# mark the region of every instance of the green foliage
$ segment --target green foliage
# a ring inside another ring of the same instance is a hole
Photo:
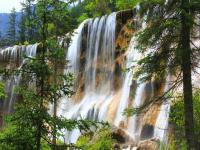
[[[19,28],[18,32],[19,36],[19,39],[18,39],[20,43],[23,43],[26,39],[26,32],[25,34],[26,30],[25,17],[23,10],[22,13],[19,23]]]
[[[6,97],[5,91],[5,87],[4,83],[0,82],[0,99],[5,99]]]
[[[35,0],[26,0],[21,3],[22,7],[22,16],[20,20],[19,27],[19,38],[20,42],[29,41],[31,43],[33,43],[39,40],[40,40],[40,36],[38,32],[38,29],[41,27],[37,23],[38,18],[35,12]]]
[[[139,2],[142,0],[116,0],[116,6],[118,10],[131,9],[133,9],[138,3]]]
[[[80,23],[89,18],[87,13],[83,13],[77,20],[79,24]]]
[[[91,13],[93,17],[101,16],[107,14],[109,14],[111,11],[109,7],[110,2],[107,0],[91,0],[86,6],[86,10]]]
[[[152,100],[151,103],[147,102],[142,105],[141,108],[145,109],[153,103],[156,103],[158,100],[161,101],[166,98],[165,95],[171,90],[177,87],[178,83],[183,82],[184,102],[184,110],[185,122],[185,138],[187,139],[187,143],[188,149],[192,149],[197,145],[195,139],[193,123],[192,88],[191,75],[192,69],[192,64],[200,59],[192,54],[199,54],[199,47],[192,48],[191,45],[192,45],[191,36],[194,30],[197,26],[194,19],[198,13],[198,9],[195,10],[191,5],[194,1],[184,0],[174,0],[170,1],[162,0],[142,0],[140,4],[139,15],[141,16],[142,22],[146,25],[137,33],[137,44],[136,48],[145,56],[138,62],[138,69],[135,74],[136,78],[143,82],[152,81],[152,80],[161,82],[165,77],[166,79],[166,74],[176,75],[177,79],[173,83],[168,91],[161,96]],[[176,122],[179,124],[182,122]]]
[[[58,2],[60,1],[55,2],[54,0],[49,0],[48,3],[49,7],[51,7],[51,8],[48,13],[47,20],[49,24],[53,24],[54,28],[54,32],[49,32],[49,36],[51,37],[53,35],[59,36],[64,35],[69,32],[72,31],[72,27],[73,28],[71,15],[69,9],[69,2]]]
[[[18,30],[19,37],[18,41],[22,43],[25,41],[29,41],[30,43],[41,42],[42,38],[42,23],[43,21],[42,16],[43,12],[45,12],[46,21],[48,30],[45,31],[47,35],[47,37],[60,36],[65,34],[71,31],[74,27],[73,28],[72,18],[70,13],[69,2],[56,1],[52,0],[44,0],[46,1],[40,0],[26,0],[22,3],[22,16],[19,23],[19,32]]]
[[[11,11],[9,18],[8,26],[7,35],[7,40],[11,43],[9,44],[14,43],[16,42],[16,24],[17,26],[16,19],[16,11],[14,7]]]
[[[11,150],[29,149],[33,149],[34,147],[32,137],[31,139],[32,132],[25,129],[23,133],[24,134],[19,134],[22,133],[22,129],[17,127],[16,125],[11,123],[11,121],[9,121],[8,123],[7,121],[7,126],[1,129],[3,131],[0,134],[0,149]]]
[[[0,143],[1,141],[0,148],[2,150],[18,150],[27,149],[27,150],[31,149],[35,149],[35,148],[32,142],[33,142],[30,138],[30,131],[29,134],[24,134],[20,135],[20,132],[19,134],[16,126],[12,124],[10,119],[5,119],[7,120],[6,123],[7,125],[0,130]],[[42,146],[41,147],[42,150],[51,150],[51,148],[47,142],[48,141],[42,140],[41,143]],[[10,118],[9,115],[8,117]],[[21,137],[24,136],[26,137]],[[19,141],[22,140],[24,141]]]
[[[185,121],[184,114],[184,109],[183,98],[177,98],[179,99],[175,99],[172,105],[170,115],[170,121],[174,126],[174,137],[171,142],[172,143],[174,144],[175,149],[186,149],[186,144],[184,130],[185,132],[185,128],[184,119]],[[199,129],[200,123],[200,109],[199,111],[200,105],[200,92],[198,89],[194,94],[193,96],[194,118],[195,132],[197,141],[200,141],[200,127]]]
[[[76,147],[80,147],[83,150],[112,150],[114,142],[112,138],[111,131],[111,129],[109,128],[101,128],[103,129],[99,129],[99,131],[92,134],[93,135],[88,134],[90,135],[82,135],[79,139],[76,144],[78,146]]]
[[[115,8],[116,5],[115,0],[85,0],[80,3],[72,8],[70,12],[71,13],[73,18],[74,18],[73,23],[76,25],[80,23],[85,19],[95,17],[97,17],[108,14],[116,10]]]
[[[165,4],[165,0],[143,0],[140,4],[140,8],[141,8],[139,12],[142,17],[144,16],[143,21],[148,25],[137,34],[138,39],[138,43],[137,47],[140,52],[148,54],[138,62],[139,68],[136,74],[136,78],[140,76],[142,81],[150,80],[154,78],[158,79],[162,79],[165,75],[167,66],[171,68],[170,69],[171,73],[174,73],[180,67],[181,61],[180,57],[182,53],[180,49],[180,38],[179,40],[181,30],[180,13],[180,1],[176,3],[170,2]],[[190,21],[193,17],[192,14],[188,16]],[[154,51],[148,53],[148,49],[154,49]],[[173,13],[175,15],[169,15]],[[168,15],[170,17],[164,17]]]
[[[71,131],[74,129],[78,129],[84,133],[91,133],[91,128],[99,128],[103,123],[99,122],[99,123],[88,120],[77,120],[62,118],[64,117],[56,115],[56,108],[53,115],[49,114],[49,103],[53,104],[53,106],[57,106],[57,102],[61,97],[66,96],[70,97],[73,93],[72,88],[73,75],[69,74],[63,75],[63,70],[66,64],[65,55],[64,49],[59,47],[57,43],[54,39],[50,39],[45,42],[49,50],[42,53],[38,53],[36,57],[31,58],[25,57],[27,61],[23,65],[20,70],[17,71],[17,74],[20,74],[23,80],[22,81],[15,91],[15,94],[19,95],[20,99],[20,103],[15,105],[15,113],[11,116],[6,119],[10,122],[7,124],[11,126],[2,131],[3,136],[0,136],[0,146],[4,147],[5,150],[7,145],[13,149],[37,149],[38,137],[40,140],[40,145],[45,149],[62,147],[63,149],[67,147],[75,147],[75,145],[67,145],[61,142],[53,143],[51,138],[54,136],[58,142],[59,137],[64,137],[64,133],[60,131],[66,130]],[[40,133],[40,136],[37,135]],[[49,61],[42,61],[47,60]]]
[[[23,45],[24,44],[25,45],[29,45],[29,42],[28,41],[24,41]]]
[[[65,137],[61,131],[64,129],[70,131],[76,128],[85,133],[91,132],[91,126],[97,128],[96,123],[88,120],[76,120],[66,119],[61,116],[57,117],[57,103],[60,98],[64,96],[70,97],[74,92],[71,90],[73,77],[71,74],[63,75],[63,69],[65,69],[67,62],[65,59],[65,52],[63,48],[59,47],[57,41],[57,36],[71,31],[70,20],[68,10],[68,3],[64,3],[59,1],[49,0],[37,0],[36,11],[37,20],[29,16],[32,16],[31,5],[33,1],[27,0],[24,6],[25,12],[25,21],[23,19],[21,31],[26,31],[28,34],[33,32],[30,28],[35,20],[36,24],[40,27],[36,29],[39,33],[38,37],[42,40],[38,50],[37,56],[31,58],[25,56],[26,61],[16,73],[22,77],[22,81],[20,83],[18,88],[16,88],[16,93],[20,99],[20,103],[16,104],[15,108],[15,112],[10,119],[10,124],[15,128],[6,133],[2,132],[5,136],[0,137],[0,145],[3,146],[9,143],[13,149],[40,149],[43,143],[44,143],[43,147],[55,149],[59,147],[65,148],[69,146],[62,143],[57,143],[58,137]],[[54,105],[53,115],[49,115],[49,104]],[[29,42],[33,41],[26,37]]]
[[[180,141],[174,138],[175,137],[170,137],[170,139],[169,144],[161,143],[160,144],[160,150],[177,150],[178,149],[183,150],[187,150],[187,148],[186,141]],[[177,146],[178,144],[178,148]]]
[[[74,19],[75,17],[74,24],[80,23],[85,19],[93,17],[97,17],[108,14],[112,12],[127,9],[134,9],[134,7],[142,0],[85,0],[81,2],[80,2],[75,6],[71,9],[71,13],[73,17]],[[77,1],[79,0],[75,0]]]
[[[41,142],[41,149],[44,150],[52,150],[51,146],[49,146],[49,143],[47,141],[43,140]]]

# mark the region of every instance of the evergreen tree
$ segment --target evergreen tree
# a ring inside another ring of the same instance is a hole
[[[11,11],[11,13],[9,17],[8,28],[7,32],[7,36],[8,40],[12,43],[15,43],[16,41],[16,11],[14,7]]]
[[[34,5],[35,0],[25,0],[22,4],[21,2],[22,7],[22,11],[24,12],[23,24],[25,23],[25,30],[26,40],[30,42],[34,42],[40,39],[38,36],[38,26],[36,22],[37,18],[35,12],[35,3]]]
[[[85,120],[76,120],[66,119],[61,116],[57,116],[57,103],[60,98],[64,96],[71,96],[73,93],[71,89],[72,85],[72,79],[73,79],[71,74],[63,75],[63,70],[66,66],[65,53],[64,49],[59,47],[57,40],[57,35],[50,35],[48,32],[48,27],[53,19],[50,17],[57,16],[51,13],[56,13],[56,11],[52,11],[54,5],[53,5],[51,0],[38,0],[36,6],[38,22],[41,28],[39,29],[41,38],[41,43],[38,47],[37,54],[34,58],[25,57],[26,60],[19,70],[16,73],[21,75],[22,81],[16,91],[20,98],[20,103],[17,104],[15,108],[15,112],[10,119],[11,125],[7,134],[6,129],[3,138],[0,133],[0,149],[31,149],[40,150],[44,142],[54,150],[59,149],[65,149],[68,147],[75,147],[74,144],[57,143],[57,139],[62,136],[65,136],[61,132],[62,129],[68,130],[70,131],[76,128],[80,129],[85,131],[85,133],[90,132],[90,127],[92,126],[96,127],[98,124],[91,121]],[[52,103],[54,107],[53,114],[49,114],[49,104]],[[61,8],[57,8],[54,10],[58,10]]]
[[[22,44],[26,41],[26,37],[25,32],[26,31],[25,18],[24,12],[23,10],[22,10],[21,14],[22,12],[19,24],[19,28],[18,32],[19,36],[19,40]]]
[[[49,34],[50,37],[52,35],[50,34],[56,35],[56,37],[63,35],[72,31],[73,31],[72,18],[69,10],[70,6],[69,7],[70,3],[62,2],[60,1],[50,0],[51,9],[49,13],[49,16],[47,20],[48,20],[48,24],[53,26],[54,27],[50,30],[48,30]]]
[[[77,25],[86,19],[88,18],[97,17],[111,13],[111,12],[116,10],[116,1],[114,0],[85,0],[76,5],[71,9],[70,10],[72,17],[73,19],[74,17],[73,24]],[[74,1],[78,2],[77,1],[77,0]],[[73,2],[74,0],[72,1]]]
[[[200,5],[199,1],[193,0],[173,0],[169,1],[161,0],[156,1],[154,0],[142,0],[140,6],[140,13],[145,19],[147,23],[147,27],[141,31],[138,35],[138,44],[137,48],[143,53],[151,48],[155,50],[139,61],[140,68],[136,74],[141,77],[141,80],[144,81],[153,79],[160,80],[165,76],[166,72],[166,68],[169,68],[171,73],[177,74],[177,72],[180,72],[176,82],[172,86],[168,92],[176,87],[182,80],[183,84],[183,90],[185,117],[185,135],[188,147],[188,149],[197,149],[197,142],[195,137],[194,128],[194,124],[192,92],[192,85],[191,76],[192,68],[195,69],[195,62],[197,58],[193,54],[198,54],[198,50],[199,48],[195,46],[191,47],[192,43],[191,35],[197,36],[193,32],[196,27],[195,16],[199,10]],[[157,101],[164,97],[158,97],[160,98],[155,98],[146,104],[140,107],[144,108]]]

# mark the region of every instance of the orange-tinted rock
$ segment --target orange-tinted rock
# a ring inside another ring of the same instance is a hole
[[[114,139],[119,143],[129,143],[134,144],[134,141],[133,140],[124,130],[113,126],[113,130],[112,133],[113,131],[112,135],[113,139]]]
[[[108,111],[107,118],[108,122],[114,122],[114,118],[115,119],[118,106],[121,96],[122,92],[120,89],[120,92],[119,90],[113,98],[111,102],[108,107]]]
[[[135,30],[130,26],[134,24],[134,22],[131,18],[131,20],[128,20],[126,24],[124,25],[118,35],[116,42],[116,51],[123,51],[127,49],[129,45],[131,39]]]
[[[136,10],[133,10],[129,9],[131,10],[126,10],[118,12],[117,15],[117,22],[116,33],[117,37],[122,28],[127,22],[129,20],[133,18],[136,14]]]
[[[158,144],[159,142],[158,141],[154,139],[149,139],[151,140],[146,140],[139,142],[137,150],[159,150],[159,145]]]

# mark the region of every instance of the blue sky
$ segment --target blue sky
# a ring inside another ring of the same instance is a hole
[[[14,6],[16,9],[16,11],[20,11],[21,7],[20,2],[23,2],[23,0],[0,0],[0,13],[9,13]]]

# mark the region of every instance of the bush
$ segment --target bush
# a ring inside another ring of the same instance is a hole
[[[175,150],[176,149],[180,149],[182,150],[186,149],[186,145],[185,136],[184,131],[185,133],[184,124],[184,107],[183,98],[177,98],[179,99],[175,99],[172,105],[170,115],[170,124],[171,122],[174,128],[173,135],[174,136],[171,141],[170,144],[174,145]],[[194,120],[195,132],[197,140],[200,141],[200,90],[197,90],[193,95],[193,100],[194,116]]]
[[[97,133],[93,133],[93,135],[84,135],[80,137],[76,144],[77,146],[78,147],[79,147],[83,150],[112,150],[113,144],[114,144],[114,140],[112,138],[111,129],[109,128],[104,128],[100,129]]]

